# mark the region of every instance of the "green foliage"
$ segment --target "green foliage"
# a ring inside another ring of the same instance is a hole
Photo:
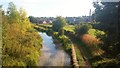
[[[64,30],[62,29],[59,30],[59,35],[64,35]]]
[[[7,15],[8,13],[9,20],[10,22],[8,23],[18,23],[19,21],[20,16],[19,12],[18,12],[16,7],[14,3],[12,2],[10,2],[8,8]]]
[[[42,32],[46,32],[47,29],[42,27],[35,27],[36,30],[37,28],[37,30]]]
[[[71,43],[68,37],[64,35],[62,35],[58,37],[59,41],[61,42],[64,47],[65,50],[70,53],[71,47]]]
[[[53,23],[52,27],[53,31],[58,31],[64,27],[66,23],[66,20],[65,19],[61,17],[57,17],[53,22]]]
[[[12,2],[9,7],[10,7],[10,14],[6,15],[4,15],[2,16],[3,22],[2,21],[3,25],[2,30],[3,30],[2,35],[3,35],[2,38],[3,42],[2,51],[2,66],[36,66],[38,63],[38,58],[40,54],[40,50],[42,46],[42,39],[38,33],[38,32],[35,31],[29,21],[26,16],[25,11],[24,12],[22,8],[20,11],[21,12],[18,12],[15,8],[15,6]],[[22,13],[17,15],[21,15],[21,20],[19,17],[19,21],[18,23],[17,19],[14,19],[14,21],[11,21],[13,17],[14,18],[18,18],[14,15],[13,11],[15,12]],[[13,15],[11,15],[12,13]],[[15,21],[17,22],[14,22]]]
[[[59,33],[57,32],[53,32],[53,36],[54,42],[57,42],[62,43],[63,46],[65,50],[69,53],[72,51],[70,51],[71,49],[71,43],[68,37],[64,35],[59,35]]]
[[[56,39],[60,36],[59,35],[58,32],[53,32],[53,38]]]
[[[53,27],[51,26],[53,25],[49,23],[47,24],[39,24],[40,27],[49,28]]]
[[[51,36],[53,34],[53,30],[51,29],[49,29],[46,31],[47,35]]]
[[[117,42],[118,44],[117,43],[118,47],[120,43],[118,43],[119,38],[118,40],[119,34],[119,30],[118,26],[119,28],[118,24],[119,20],[118,22],[119,18],[118,15],[120,14],[118,13],[119,5],[118,7],[119,3],[117,2],[101,2],[101,6],[99,3],[94,3],[95,10],[95,14],[94,12],[93,17],[96,21],[96,22],[100,22],[101,23],[97,26],[100,26],[95,28],[102,30],[106,32],[107,36],[104,42],[106,43],[104,44],[109,46],[109,45],[113,46],[111,45],[116,45]]]
[[[102,59],[101,60],[97,60],[98,61],[94,62],[97,67],[105,67],[109,65],[113,65],[115,66],[119,64],[120,64],[120,62],[116,63],[118,60],[118,59],[113,61],[113,58],[114,60],[116,56],[119,55],[120,51],[119,48],[120,50],[120,43],[118,38],[120,34],[119,34],[120,32],[117,30],[119,30],[118,26],[119,28],[118,22],[119,24],[119,13],[118,11],[120,7],[118,2],[101,2],[101,4],[96,2],[95,4],[94,2],[95,12],[92,16],[93,18],[96,22],[100,22],[101,23],[97,24],[94,25],[96,29],[102,30],[103,32],[94,30],[94,31],[92,30],[94,34],[96,34],[96,36],[100,37],[104,35],[104,33],[105,31],[105,33],[106,37],[103,39],[101,40],[105,43],[100,47],[105,51],[105,54],[102,55],[106,57],[102,57]],[[104,61],[104,58],[108,59]],[[91,30],[89,32],[91,35]],[[95,31],[96,33],[94,33]],[[97,59],[93,59],[95,60]]]
[[[79,65],[82,66],[84,66],[84,60],[81,53],[80,54],[80,50],[76,47],[75,46],[76,56],[77,60]]]
[[[69,32],[75,33],[75,26],[71,25],[66,25],[62,28],[66,31],[70,31]]]
[[[33,25],[33,27],[39,31],[43,32],[47,32],[47,34],[51,35],[53,31],[51,28],[52,28],[52,25],[50,24],[40,24],[38,25]],[[49,32],[50,32],[50,33],[49,34]]]
[[[30,22],[35,23],[39,23],[37,19],[38,18],[32,17],[34,16],[29,16],[29,18]]]
[[[100,30],[94,29],[89,29],[87,33],[90,35],[91,35],[99,39],[103,39],[101,38],[105,37],[105,32]]]
[[[52,24],[50,21],[53,21],[54,17],[38,17],[30,16],[28,17],[31,23],[36,24],[43,24],[43,21],[49,22],[44,24],[49,24],[47,23]]]
[[[80,25],[77,25],[75,29],[76,35],[81,36],[84,34],[86,34],[88,30],[92,28],[92,25],[88,24],[82,24],[84,25],[78,24]]]
[[[96,61],[97,62],[92,63],[93,66],[100,68],[109,67],[107,66],[112,67],[113,66],[117,68],[118,66],[119,68],[118,60],[114,59],[110,59],[104,58],[104,59]]]

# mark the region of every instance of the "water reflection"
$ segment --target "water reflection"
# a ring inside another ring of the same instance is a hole
[[[39,32],[39,33],[41,36],[43,40],[43,48],[41,49],[42,53],[41,57],[39,59],[39,66],[69,66],[70,64],[70,57],[63,49],[60,45],[55,45],[53,42],[53,40],[51,36],[49,36],[45,33],[43,33]]]

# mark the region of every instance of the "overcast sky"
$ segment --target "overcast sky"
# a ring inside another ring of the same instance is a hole
[[[38,17],[46,17],[44,16],[49,17],[53,17],[60,16],[67,17],[65,16],[71,17],[78,16],[89,15],[90,8],[92,11],[94,10],[93,5],[93,0],[0,0],[0,6],[1,4],[3,5],[3,9],[6,9],[8,7],[8,3],[11,2],[13,2],[17,7],[18,10],[21,6],[22,7],[26,10],[28,16],[30,15]]]

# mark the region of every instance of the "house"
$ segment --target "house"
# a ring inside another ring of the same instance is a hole
[[[44,20],[43,23],[44,24],[48,23],[48,22]]]
[[[40,24],[52,23],[52,21],[50,20],[43,20],[45,21],[40,20],[39,23]]]

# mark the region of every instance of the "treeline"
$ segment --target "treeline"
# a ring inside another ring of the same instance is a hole
[[[82,22],[91,22],[92,21],[91,16],[84,16],[80,17],[64,17],[65,19],[68,24],[73,24],[71,25],[75,24],[78,24]],[[53,20],[57,18],[53,17],[39,17],[29,16],[29,18],[30,22],[31,22],[35,24],[42,24],[43,21],[49,21],[47,22],[51,21],[55,21]]]
[[[36,66],[38,63],[38,58],[40,55],[40,50],[42,46],[42,40],[40,36],[36,30],[34,29],[32,24],[30,23],[25,11],[23,8],[20,8],[19,11],[17,9],[15,5],[11,2],[10,2],[8,6],[7,12],[6,13],[3,9],[2,11],[2,7],[0,7],[2,14],[2,39],[3,43],[2,48],[2,66]]]
[[[42,24],[43,21],[53,21],[54,18],[52,17],[39,17],[29,16],[30,23],[31,22],[35,24],[40,23],[38,24]]]

